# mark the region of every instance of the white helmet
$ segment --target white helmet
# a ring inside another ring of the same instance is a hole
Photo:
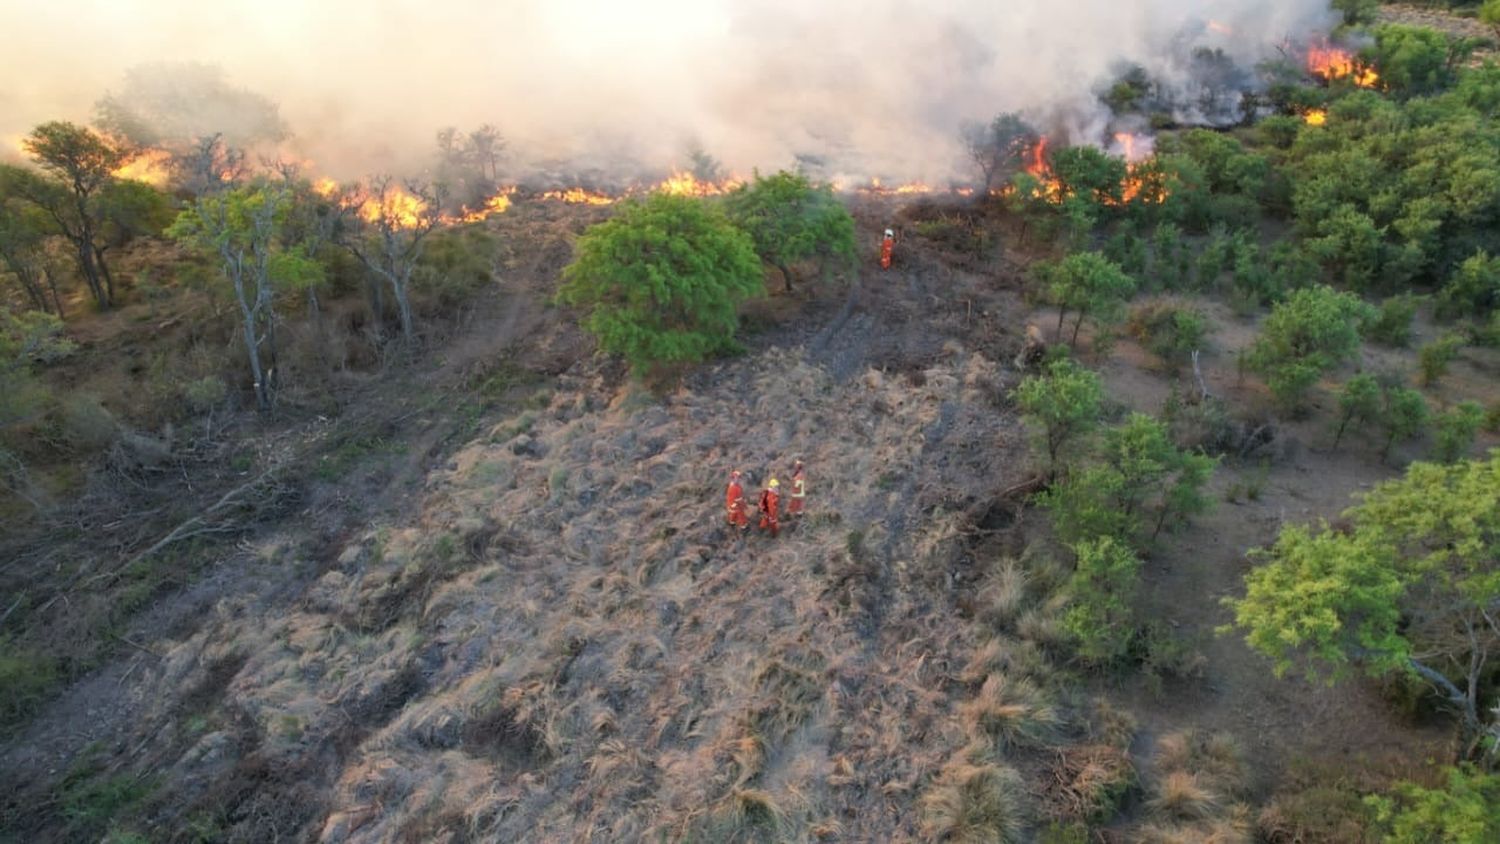
[[[893,237],[893,229],[886,228],[884,233],[886,237]]]

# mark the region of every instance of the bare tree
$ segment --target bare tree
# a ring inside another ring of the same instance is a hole
[[[1004,113],[996,117],[988,124],[971,124],[964,129],[963,138],[968,154],[981,171],[983,192],[988,193],[998,181],[1019,169],[1024,163],[1026,152],[1038,143],[1039,135],[1016,113]]]
[[[441,223],[441,210],[447,191],[441,184],[411,180],[399,185],[387,175],[371,178],[367,194],[359,205],[351,225],[341,229],[341,242],[366,268],[372,275],[388,284],[398,307],[404,339],[409,342],[415,339],[414,323],[410,301],[410,284],[427,238]]]
[[[240,183],[248,176],[247,156],[244,150],[230,146],[225,140],[222,133],[217,132],[198,138],[188,151],[173,156],[172,163],[179,186],[197,196],[219,191]]]
[[[490,124],[485,124],[469,134],[467,145],[468,155],[475,165],[481,178],[486,178],[494,182],[498,175],[498,162],[505,149],[506,145],[497,128]]]

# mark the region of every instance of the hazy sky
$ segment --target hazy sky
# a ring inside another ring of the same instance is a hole
[[[602,161],[667,166],[694,140],[737,169],[785,167],[797,153],[828,155],[838,170],[903,178],[941,178],[955,167],[958,126],[1017,108],[1065,122],[1079,133],[1103,132],[1092,91],[1122,61],[1138,62],[1169,78],[1185,44],[1223,48],[1246,64],[1269,54],[1276,43],[1326,26],[1326,0],[955,0],[919,3],[878,0],[186,0],[0,0],[0,150],[13,150],[17,136],[45,118],[87,119],[97,98],[120,85],[127,68],[152,61],[196,61],[219,65],[232,82],[278,101],[303,153],[331,172],[353,176],[366,169],[417,166],[438,126],[493,122],[511,139],[519,163],[588,154]],[[1212,19],[1231,31],[1207,28]]]

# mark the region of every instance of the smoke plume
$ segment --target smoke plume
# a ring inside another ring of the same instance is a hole
[[[949,0],[926,4],[879,0],[331,0],[313,3],[300,0],[0,0],[0,154],[14,157],[18,139],[36,123],[50,119],[93,120],[99,100],[126,87],[131,69],[162,62],[217,66],[226,84],[276,103],[292,137],[283,142],[323,173],[353,178],[375,170],[411,172],[430,163],[436,129],[493,123],[509,140],[509,173],[660,170],[684,161],[684,151],[698,145],[741,174],[802,163],[829,177],[940,181],[967,172],[958,136],[961,125],[1013,110],[1077,143],[1104,143],[1109,126],[1097,94],[1124,66],[1137,65],[1182,97],[1184,117],[1213,122],[1215,114],[1191,114],[1202,69],[1193,51],[1216,48],[1242,71],[1275,56],[1278,45],[1328,28],[1327,0]]]

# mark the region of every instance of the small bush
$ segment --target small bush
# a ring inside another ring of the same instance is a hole
[[[1207,322],[1201,312],[1169,300],[1157,299],[1138,304],[1131,310],[1126,326],[1128,332],[1159,359],[1169,371],[1174,371],[1186,362],[1193,351],[1201,349],[1208,332]]]
[[[1485,423],[1485,409],[1476,402],[1465,401],[1438,416],[1435,422],[1435,448],[1438,459],[1444,462],[1452,463],[1462,458],[1471,448],[1478,431]]]
[[[1124,657],[1136,632],[1133,599],[1139,577],[1140,561],[1127,544],[1109,535],[1091,541],[1081,542],[1073,547],[1077,557],[1077,568],[1067,588],[1072,600],[1062,618],[1062,627],[1077,643],[1079,658],[1089,664],[1106,665]]]
[[[51,691],[58,679],[57,665],[53,658],[37,651],[13,645],[7,637],[0,636],[0,727],[17,723],[30,716]]]
[[[1362,330],[1365,336],[1374,341],[1391,347],[1404,348],[1409,344],[1411,337],[1411,326],[1419,301],[1416,296],[1409,294],[1388,297],[1381,304],[1377,313],[1364,325]]]
[[[1421,382],[1425,385],[1432,385],[1442,378],[1447,372],[1450,364],[1457,356],[1464,343],[1464,337],[1455,333],[1449,333],[1421,347],[1418,354]]]
[[[1223,805],[1222,797],[1204,785],[1198,776],[1186,771],[1178,770],[1166,774],[1157,784],[1150,799],[1146,803],[1147,811],[1154,816],[1171,820],[1194,821],[1206,819],[1218,813]]]
[[[90,452],[102,450],[115,442],[119,432],[117,424],[112,414],[92,395],[74,395],[65,400],[59,409],[57,424],[59,436],[69,449],[76,452]]]
[[[186,383],[181,392],[183,400],[194,413],[204,413],[214,409],[223,403],[227,394],[227,388],[223,380],[215,376],[208,376]]]
[[[1057,712],[1035,685],[1024,679],[1013,680],[1001,674],[992,674],[986,679],[976,697],[959,705],[959,713],[973,734],[986,736],[1001,748],[1040,743],[1053,733],[1062,721]]]

